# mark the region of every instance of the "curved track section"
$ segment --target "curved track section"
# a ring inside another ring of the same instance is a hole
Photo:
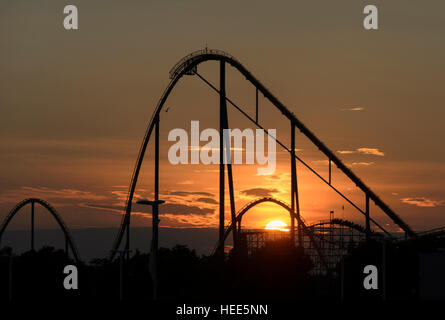
[[[332,224],[349,228],[359,232],[360,233],[366,233],[366,229],[361,225],[355,223],[351,221],[342,219],[332,219],[331,221],[327,221],[314,224],[309,226],[309,228],[314,228],[319,226],[330,225]]]
[[[18,203],[9,213],[5,218],[2,223],[0,227],[0,242],[3,234],[11,220],[20,209],[28,204],[35,203],[39,204],[50,212],[55,219],[59,225],[64,234],[67,241],[73,253],[74,258],[77,263],[81,260],[76,247],[67,227],[63,221],[61,217],[57,212],[55,208],[53,207],[47,202],[43,200],[35,198],[28,198]]]
[[[226,240],[230,233],[233,232],[237,224],[241,222],[243,216],[251,209],[257,205],[264,203],[274,203],[289,211],[290,217],[296,219],[301,226],[303,230],[303,232],[311,241],[320,258],[320,259],[326,270],[328,270],[328,266],[324,256],[316,241],[312,230],[308,227],[303,219],[297,215],[295,213],[288,204],[278,199],[270,197],[264,197],[252,201],[246,205],[237,213],[235,221],[229,225],[225,232],[224,236],[224,240]]]
[[[274,203],[280,206],[289,212],[290,216],[296,218],[294,219],[298,219],[297,217],[288,204],[278,199],[271,197],[262,197],[264,198],[259,198],[252,201],[247,204],[241,209],[238,212],[236,216],[235,222],[236,224],[241,223],[242,217],[252,208],[262,203]],[[224,236],[224,240],[226,240],[230,233],[231,231],[232,233],[234,226],[232,222],[226,230]],[[300,217],[300,221],[303,226],[307,229],[306,223],[304,222],[303,218]]]
[[[112,248],[110,258],[114,257],[119,247],[125,232],[130,224],[131,211],[133,198],[140,170],[149,140],[155,125],[159,118],[162,109],[168,97],[182,76],[195,73],[199,64],[210,60],[226,62],[236,69],[253,85],[287,118],[322,152],[359,188],[397,225],[410,237],[417,237],[413,230],[385,203],[366,185],[320,140],[287,108],[258,80],[236,59],[231,55],[219,50],[213,50],[205,49],[194,52],[180,60],[170,71],[170,82],[162,95],[152,116],[141,145],[129,188],[125,213],[122,218],[121,226]],[[340,192],[332,186],[328,181],[317,174],[320,178],[338,193]],[[350,203],[364,215],[364,211],[350,201],[346,199]],[[371,219],[376,225],[378,224]]]

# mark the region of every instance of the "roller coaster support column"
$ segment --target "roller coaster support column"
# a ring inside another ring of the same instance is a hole
[[[291,121],[291,209],[294,214],[295,212],[295,187],[294,180],[296,167],[295,154],[295,127]],[[295,219],[294,219],[291,214],[291,225],[290,236],[291,244],[295,246]]]
[[[231,160],[230,137],[227,131],[224,131],[224,141],[226,141],[226,144],[223,149],[226,157],[225,158],[227,162],[228,181],[229,185],[229,190],[231,213],[231,218],[232,224],[236,224],[236,213],[234,192],[233,179]],[[226,104],[226,100],[224,96],[224,105],[222,106],[224,115],[224,130],[229,128],[227,108]],[[238,247],[238,231],[235,227],[232,232],[234,249],[236,250]]]
[[[12,271],[13,265],[13,259],[12,250],[9,254],[9,258],[8,275],[8,294],[9,302],[12,302],[12,296],[13,292],[12,288],[13,282],[12,276],[13,278],[13,269]]]
[[[131,217],[129,214],[128,217],[126,228],[126,241],[125,248],[126,256],[125,256],[127,261],[129,260],[130,256],[129,257],[130,247],[130,221]]]
[[[370,227],[370,218],[369,201],[369,195],[366,194],[366,200],[365,217],[365,223],[366,237],[366,241],[369,241],[370,239],[371,232]]]
[[[154,220],[156,223],[156,233],[157,231],[158,207],[157,203],[159,200],[159,125],[160,121],[159,114],[156,118],[155,131],[155,178],[154,193],[154,197],[156,204],[153,208],[153,217],[156,213],[156,220]],[[157,237],[156,240],[157,242]]]
[[[300,220],[300,211],[298,190],[297,175],[296,163],[295,150],[295,125],[291,120],[291,172],[292,176],[291,181],[291,189],[292,196],[291,207],[292,211],[297,215],[297,221],[301,221]],[[293,217],[291,220],[291,238],[292,244],[295,244],[295,220]],[[299,222],[298,223],[298,246],[302,247],[303,243],[302,242],[302,227]]]
[[[65,252],[68,258],[69,258],[69,249],[68,240],[66,236],[65,237]]]
[[[125,251],[127,252],[126,257],[127,261],[128,261],[130,257],[129,258],[130,236],[130,216],[128,216],[128,221],[126,227],[126,238]]]
[[[152,239],[149,260],[150,258],[150,271],[152,279],[153,291],[153,300],[157,300],[157,262],[158,240],[159,218],[159,211],[158,209],[159,205],[165,203],[165,201],[159,199],[159,121],[159,115],[157,115],[155,121],[155,174],[154,197],[154,201],[145,200],[141,200],[137,201],[138,204],[151,205],[152,207]]]
[[[120,301],[123,301],[124,299],[124,279],[124,261],[126,258],[128,252],[126,251],[128,250],[117,250],[114,252],[119,254],[119,297]]]
[[[158,233],[159,219],[158,215],[159,193],[159,124],[160,120],[158,115],[156,120],[155,129],[155,179],[154,194],[155,202],[153,206],[152,214],[153,224],[152,228],[153,236],[152,251],[154,258],[153,265],[153,299],[156,300],[157,298],[157,262],[158,240]]]
[[[219,184],[220,182],[219,191],[219,253],[222,257],[224,253],[224,229],[225,217],[224,218],[225,211],[225,181],[224,158],[224,136],[223,132],[225,125],[226,102],[225,85],[225,62],[221,60],[220,65],[220,157],[220,161]]]
[[[153,300],[157,300],[157,262],[158,240],[158,229],[159,225],[158,210],[159,205],[166,202],[162,200],[148,201],[150,200],[140,200],[136,202],[139,204],[152,205],[152,237],[151,248],[149,258],[150,259],[149,263],[149,267],[152,280],[153,290]]]
[[[33,200],[31,203],[31,249],[33,252],[35,248],[34,237],[34,214],[35,204]]]
[[[233,181],[232,168],[231,163],[228,163],[227,166],[228,171],[229,193],[230,197],[231,215],[231,219],[232,223],[236,223],[236,214],[235,203],[234,192]],[[238,232],[236,228],[234,228],[234,232],[232,232],[233,236],[233,241],[235,251],[238,247]],[[228,160],[230,156],[230,147],[228,144],[228,148],[226,153],[227,155]],[[228,134],[226,138],[230,139]],[[227,127],[228,129],[228,125],[226,122]],[[226,116],[227,118],[227,113]]]

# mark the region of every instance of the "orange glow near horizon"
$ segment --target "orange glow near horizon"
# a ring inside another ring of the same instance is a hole
[[[274,230],[285,231],[289,231],[288,227],[286,223],[280,220],[273,220],[269,222],[265,227],[266,230]]]

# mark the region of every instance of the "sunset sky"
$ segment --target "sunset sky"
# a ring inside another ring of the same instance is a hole
[[[79,30],[67,31],[62,27],[64,2],[56,1],[10,1],[0,2],[0,219],[4,218],[17,202],[30,197],[42,198],[56,207],[70,228],[115,227],[119,225],[134,165],[146,127],[160,96],[169,82],[168,73],[171,67],[185,55],[205,47],[220,49],[233,55],[358,175],[373,190],[416,231],[445,226],[445,151],[443,147],[445,110],[445,22],[443,1],[372,1],[379,9],[379,31],[366,31],[362,26],[364,1],[138,1],[69,1],[79,8]],[[161,114],[161,198],[167,202],[161,209],[161,227],[216,227],[218,219],[218,165],[171,165],[167,159],[169,130],[176,128],[189,129],[191,120],[200,120],[201,128],[218,128],[219,98],[199,78],[189,76],[182,79],[167,102],[168,111]],[[276,172],[272,175],[257,176],[257,165],[234,165],[236,209],[259,197],[272,196],[290,203],[290,156],[278,147]],[[338,216],[364,224],[363,217],[303,167],[297,163],[302,214],[307,222],[328,219],[330,209]],[[255,89],[235,70],[229,67],[227,90],[229,98],[254,116]],[[266,128],[276,128],[278,139],[289,145],[289,122],[260,95],[260,122]],[[264,204],[253,210],[243,221],[246,227],[261,228],[274,219],[288,222],[288,214],[274,205]],[[326,158],[299,132],[296,139],[297,154],[327,176]],[[153,195],[153,143],[150,143],[136,192],[137,197],[151,199]],[[339,171],[334,171],[333,182],[362,206],[365,198]],[[151,226],[151,216],[146,208],[135,205],[132,226]],[[217,86],[219,65],[213,61],[197,67],[200,73]],[[228,105],[230,127],[243,129],[252,126]],[[399,229],[372,205],[371,214],[392,232]],[[11,229],[29,228],[29,214],[21,214],[10,224]],[[37,226],[52,229],[56,223],[42,210]],[[228,195],[226,217],[230,216]]]

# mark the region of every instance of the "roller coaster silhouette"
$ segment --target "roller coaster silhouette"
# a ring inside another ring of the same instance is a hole
[[[241,225],[243,215],[251,208],[261,203],[268,202],[274,203],[288,211],[291,219],[290,234],[290,241],[304,247],[305,241],[315,251],[325,269],[332,267],[324,248],[326,243],[330,243],[329,239],[323,238],[324,231],[319,231],[326,224],[331,226],[336,225],[359,233],[365,236],[365,241],[378,234],[392,239],[394,237],[370,216],[370,201],[374,202],[405,234],[407,239],[416,239],[417,235],[403,220],[360,179],[322,142],[258,80],[234,57],[225,52],[206,48],[192,53],[180,60],[171,70],[169,74],[171,80],[161,97],[151,118],[141,145],[130,183],[125,211],[123,215],[119,230],[109,255],[110,260],[114,259],[121,246],[125,235],[124,251],[129,255],[130,243],[130,227],[133,199],[140,171],[150,138],[155,130],[155,150],[154,201],[149,201],[153,206],[153,216],[157,226],[158,204],[162,202],[159,198],[159,129],[161,112],[168,97],[180,79],[185,75],[196,76],[218,94],[220,99],[220,130],[229,129],[227,110],[227,103],[232,106],[256,126],[268,133],[259,122],[258,108],[259,92],[289,120],[289,128],[291,135],[291,145],[287,146],[275,138],[276,142],[290,154],[291,174],[291,194],[290,205],[278,199],[268,197],[254,200],[236,213],[233,181],[231,164],[224,164],[222,151],[220,155],[219,180],[219,236],[214,254],[223,254],[226,240],[231,232],[233,239],[234,249],[238,249],[242,230]],[[337,219],[324,223],[308,226],[301,215],[299,201],[297,175],[297,161],[333,190],[343,199],[364,216],[365,227],[362,227],[351,222]],[[256,88],[256,108],[255,119],[226,96],[226,65],[232,66],[239,72]],[[39,199],[31,198],[22,201],[15,206],[4,220],[0,228],[0,240],[7,226],[16,213],[27,204],[31,204],[32,212],[31,249],[34,249],[34,204],[40,204],[54,216],[65,236],[66,242],[66,252],[70,248],[76,261],[81,260],[68,229],[54,208],[44,201]],[[295,133],[297,129],[328,158],[329,177],[325,178],[295,153]],[[332,163],[363,192],[366,207],[363,209],[344,194],[332,183]],[[217,61],[220,65],[220,82],[218,88],[198,73],[198,65],[207,61]],[[229,226],[225,227],[225,165],[227,167],[230,201],[230,212],[231,222]],[[445,234],[441,228],[424,236],[431,236]],[[220,134],[220,146],[224,135]]]
[[[43,200],[35,198],[28,198],[18,203],[9,213],[5,218],[0,226],[0,244],[3,235],[7,227],[12,219],[22,208],[28,204],[30,204],[31,208],[31,250],[35,250],[34,239],[34,222],[35,216],[34,212],[35,208],[35,204],[38,204],[50,212],[53,217],[54,217],[65,236],[65,251],[68,257],[70,248],[74,259],[77,263],[81,260],[77,249],[68,228],[54,207],[53,207],[47,202]]]
[[[155,147],[154,202],[159,201],[159,129],[161,112],[170,94],[180,79],[186,75],[195,76],[200,79],[219,95],[220,105],[220,145],[222,145],[222,130],[229,128],[227,109],[227,104],[231,105],[256,126],[269,134],[260,123],[258,119],[258,98],[259,92],[289,120],[289,128],[291,135],[291,145],[287,146],[277,139],[275,141],[289,153],[291,166],[291,194],[290,205],[274,198],[263,198],[254,201],[237,213],[235,207],[234,189],[231,164],[224,164],[222,151],[220,155],[219,180],[219,237],[215,251],[215,255],[224,253],[225,240],[232,233],[234,249],[238,248],[241,229],[242,216],[252,207],[263,202],[272,202],[286,209],[291,216],[290,238],[293,243],[297,242],[301,247],[304,241],[304,236],[308,238],[319,255],[321,260],[324,260],[323,254],[314,232],[316,226],[308,227],[301,216],[299,203],[296,161],[300,163],[326,184],[365,218],[365,227],[361,229],[350,223],[343,223],[343,227],[349,228],[354,227],[365,235],[368,240],[374,233],[374,228],[387,237],[394,237],[370,216],[370,200],[387,215],[400,229],[404,231],[407,238],[417,238],[416,233],[382,200],[361,180],[322,142],[257,79],[234,57],[225,52],[206,48],[192,53],[180,60],[171,70],[169,74],[171,80],[161,97],[155,109],[147,128],[141,145],[129,188],[125,212],[122,217],[121,225],[113,245],[109,258],[113,259],[121,246],[125,235],[126,237],[124,248],[128,251],[130,247],[130,225],[133,199],[140,171],[147,148],[148,143],[154,130]],[[226,96],[226,65],[232,66],[246,78],[256,89],[256,108],[255,119]],[[327,158],[329,165],[329,178],[325,178],[295,153],[295,134],[296,128],[305,135]],[[363,209],[344,194],[332,184],[332,163],[357,186],[364,193],[365,208]],[[207,61],[218,61],[220,66],[220,82],[218,88],[198,73],[198,65]],[[227,166],[231,223],[227,228],[225,224],[225,166]],[[154,221],[157,221],[158,211],[158,206],[153,204],[153,211]],[[323,265],[329,264],[324,261]]]

